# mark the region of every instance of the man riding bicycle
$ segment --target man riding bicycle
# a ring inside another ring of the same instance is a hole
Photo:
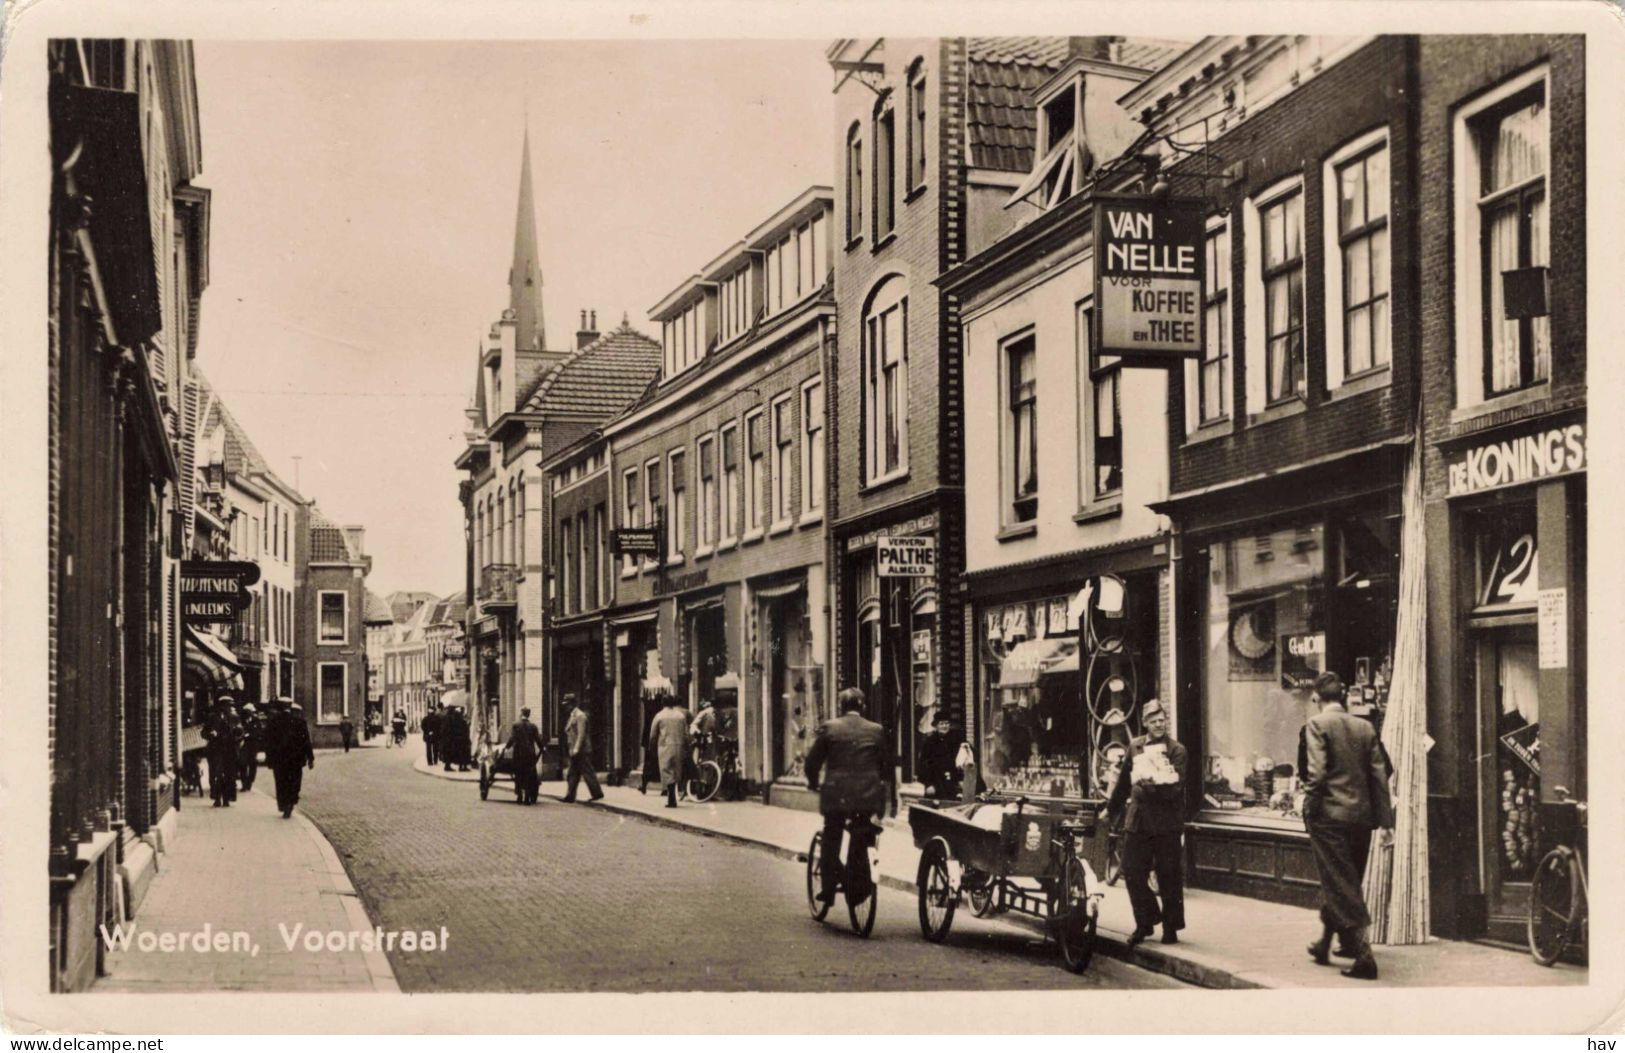
[[[840,879],[842,834],[850,821],[853,833],[848,881],[849,901],[860,902],[873,890],[873,876],[867,873],[868,849],[881,830],[874,817],[897,811],[897,793],[894,768],[886,735],[881,725],[863,718],[864,694],[857,688],[844,688],[836,697],[840,716],[823,723],[805,760],[808,788],[820,791],[820,812],[823,817],[823,861],[821,901],[833,904]]]

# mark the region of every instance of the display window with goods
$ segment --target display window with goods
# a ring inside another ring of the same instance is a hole
[[[1336,671],[1348,686],[1348,711],[1380,724],[1391,680],[1398,562],[1397,522],[1381,511],[1353,512],[1328,518],[1264,525],[1246,534],[1215,539],[1197,548],[1195,563],[1201,569],[1203,620],[1200,689],[1202,753],[1200,809],[1260,824],[1301,830],[1303,812],[1301,729],[1318,708],[1313,696],[1313,682],[1322,671]]]
[[[977,608],[979,692],[983,776],[991,790],[1052,797],[1097,798],[1109,794],[1123,745],[1136,730],[1139,705],[1157,693],[1159,680],[1158,574],[1154,571],[1091,578],[1072,591],[1026,600],[982,605]]]

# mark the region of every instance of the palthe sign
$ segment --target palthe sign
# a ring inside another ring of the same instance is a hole
[[[877,539],[877,564],[879,577],[929,577],[934,574],[936,562],[936,542],[934,537],[903,537],[883,536]]]

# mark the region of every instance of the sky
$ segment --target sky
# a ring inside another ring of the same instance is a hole
[[[597,310],[600,331],[629,320],[652,335],[646,311],[670,290],[811,184],[831,185],[834,164],[832,86],[821,40],[683,42],[196,42],[195,49],[203,154],[201,185],[212,189],[210,284],[203,297],[197,362],[273,468],[336,521],[363,525],[374,564],[368,587],[382,595],[402,588],[446,595],[464,586],[462,520],[453,461],[461,451],[479,341],[506,305],[524,129],[530,134],[548,347],[568,346],[584,310]]]

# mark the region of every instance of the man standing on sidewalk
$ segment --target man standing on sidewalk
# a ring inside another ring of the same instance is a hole
[[[1158,699],[1149,699],[1140,713],[1146,734],[1135,739],[1121,767],[1107,807],[1108,812],[1123,815],[1124,844],[1121,868],[1135,917],[1135,929],[1128,941],[1131,947],[1151,936],[1159,919],[1163,926],[1162,943],[1178,943],[1178,931],[1184,928],[1181,840],[1184,822],[1184,776],[1187,769],[1187,750],[1168,735],[1168,717]],[[1159,890],[1153,894],[1148,881],[1154,870]]]
[[[668,695],[665,706],[653,718],[647,745],[649,756],[657,759],[661,787],[667,798],[666,807],[676,808],[680,782],[684,777],[690,750],[689,722],[686,712]]]
[[[1322,886],[1322,936],[1307,949],[1317,964],[1329,964],[1331,938],[1337,932],[1356,960],[1342,975],[1360,979],[1378,979],[1378,970],[1366,936],[1370,920],[1364,899],[1362,883],[1374,830],[1380,828],[1385,841],[1391,838],[1394,816],[1388,784],[1388,767],[1374,727],[1367,721],[1349,714],[1342,705],[1345,689],[1340,677],[1329,670],[1316,678],[1314,690],[1322,708],[1304,727],[1304,818]]]
[[[542,739],[539,729],[530,721],[531,709],[523,708],[519,719],[512,727],[508,743],[511,748],[516,794],[521,804],[530,805],[536,803],[539,795],[539,780],[537,765],[542,749]]]
[[[314,754],[308,727],[301,706],[284,697],[277,701],[278,708],[271,718],[266,753],[274,777],[278,808],[286,819],[291,817],[291,813],[299,799],[304,769],[314,767]]]
[[[600,800],[604,795],[596,778],[592,763],[589,721],[585,701],[578,701],[574,695],[567,694],[564,701],[573,708],[565,729],[568,763],[567,788],[564,803],[575,803],[578,786],[582,779],[586,781],[591,800]]]
[[[431,766],[438,762],[439,732],[442,718],[436,703],[431,703],[427,711],[420,721],[420,728],[426,752],[426,763]]]

